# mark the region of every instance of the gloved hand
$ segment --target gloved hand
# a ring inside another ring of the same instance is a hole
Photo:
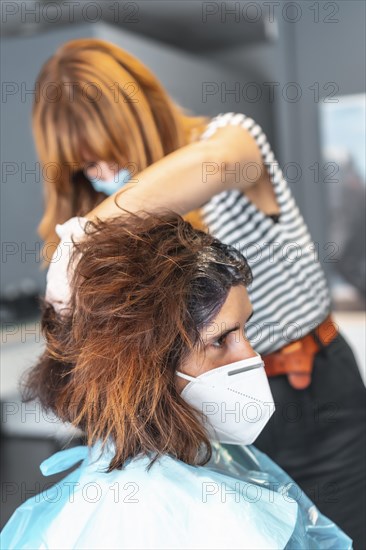
[[[51,303],[57,312],[61,314],[61,310],[67,310],[71,294],[70,287],[71,274],[75,264],[69,265],[70,257],[74,246],[71,238],[78,242],[85,234],[84,230],[86,222],[90,220],[82,217],[73,217],[62,224],[57,224],[55,229],[61,240],[52,257],[46,278],[46,283],[45,300]]]

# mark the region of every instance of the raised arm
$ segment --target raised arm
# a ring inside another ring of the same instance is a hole
[[[201,206],[216,194],[228,189],[238,188],[244,191],[255,184],[257,180],[252,177],[238,179],[237,174],[246,174],[246,165],[255,163],[261,170],[264,166],[261,152],[257,143],[252,134],[257,135],[259,127],[250,119],[245,117],[244,122],[250,126],[250,132],[242,125],[244,114],[227,119],[225,114],[219,124],[224,123],[223,127],[213,125],[203,140],[183,147],[163,158],[138,174],[138,182],[126,185],[122,190],[107,198],[84,217],[74,217],[56,228],[61,240],[52,259],[47,276],[46,299],[53,304],[57,311],[67,311],[70,295],[70,278],[73,267],[68,265],[72,248],[72,239],[77,240],[83,238],[86,221],[98,218],[103,219],[123,215],[120,207],[132,212],[143,210],[151,211],[160,207],[171,209],[183,215]],[[118,194],[117,207],[114,202]]]
[[[216,194],[228,189],[238,188],[243,190],[255,184],[258,178],[253,177],[253,169],[248,179],[243,178],[246,172],[245,167],[254,163],[259,167],[258,176],[263,168],[263,162],[260,150],[253,136],[245,127],[231,124],[222,127],[216,128],[213,134],[206,139],[188,145],[177,150],[145,169],[137,175],[137,182],[129,184],[106,199],[86,215],[87,220],[97,217],[103,219],[121,215],[121,210],[115,203],[116,197],[118,205],[132,212],[140,210],[153,210],[160,207],[166,207],[183,215],[201,206]]]

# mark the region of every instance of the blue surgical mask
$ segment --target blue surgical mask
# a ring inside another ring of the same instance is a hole
[[[129,170],[125,169],[121,169],[111,180],[104,181],[98,178],[88,178],[95,190],[99,192],[103,192],[109,196],[113,194],[125,185],[131,178],[131,174]]]

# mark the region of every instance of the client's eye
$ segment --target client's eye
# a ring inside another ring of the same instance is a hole
[[[222,348],[226,341],[227,335],[223,335],[211,344],[214,348]]]

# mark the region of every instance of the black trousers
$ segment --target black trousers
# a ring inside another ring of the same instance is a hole
[[[268,455],[292,477],[316,505],[322,513],[333,521],[347,534],[352,538],[355,550],[366,550],[366,390],[352,351],[342,335],[338,335],[335,340],[315,356],[311,386],[303,390],[295,390],[289,384],[285,375],[270,378],[270,384],[276,406],[276,410],[269,422],[254,444],[259,449]]]

